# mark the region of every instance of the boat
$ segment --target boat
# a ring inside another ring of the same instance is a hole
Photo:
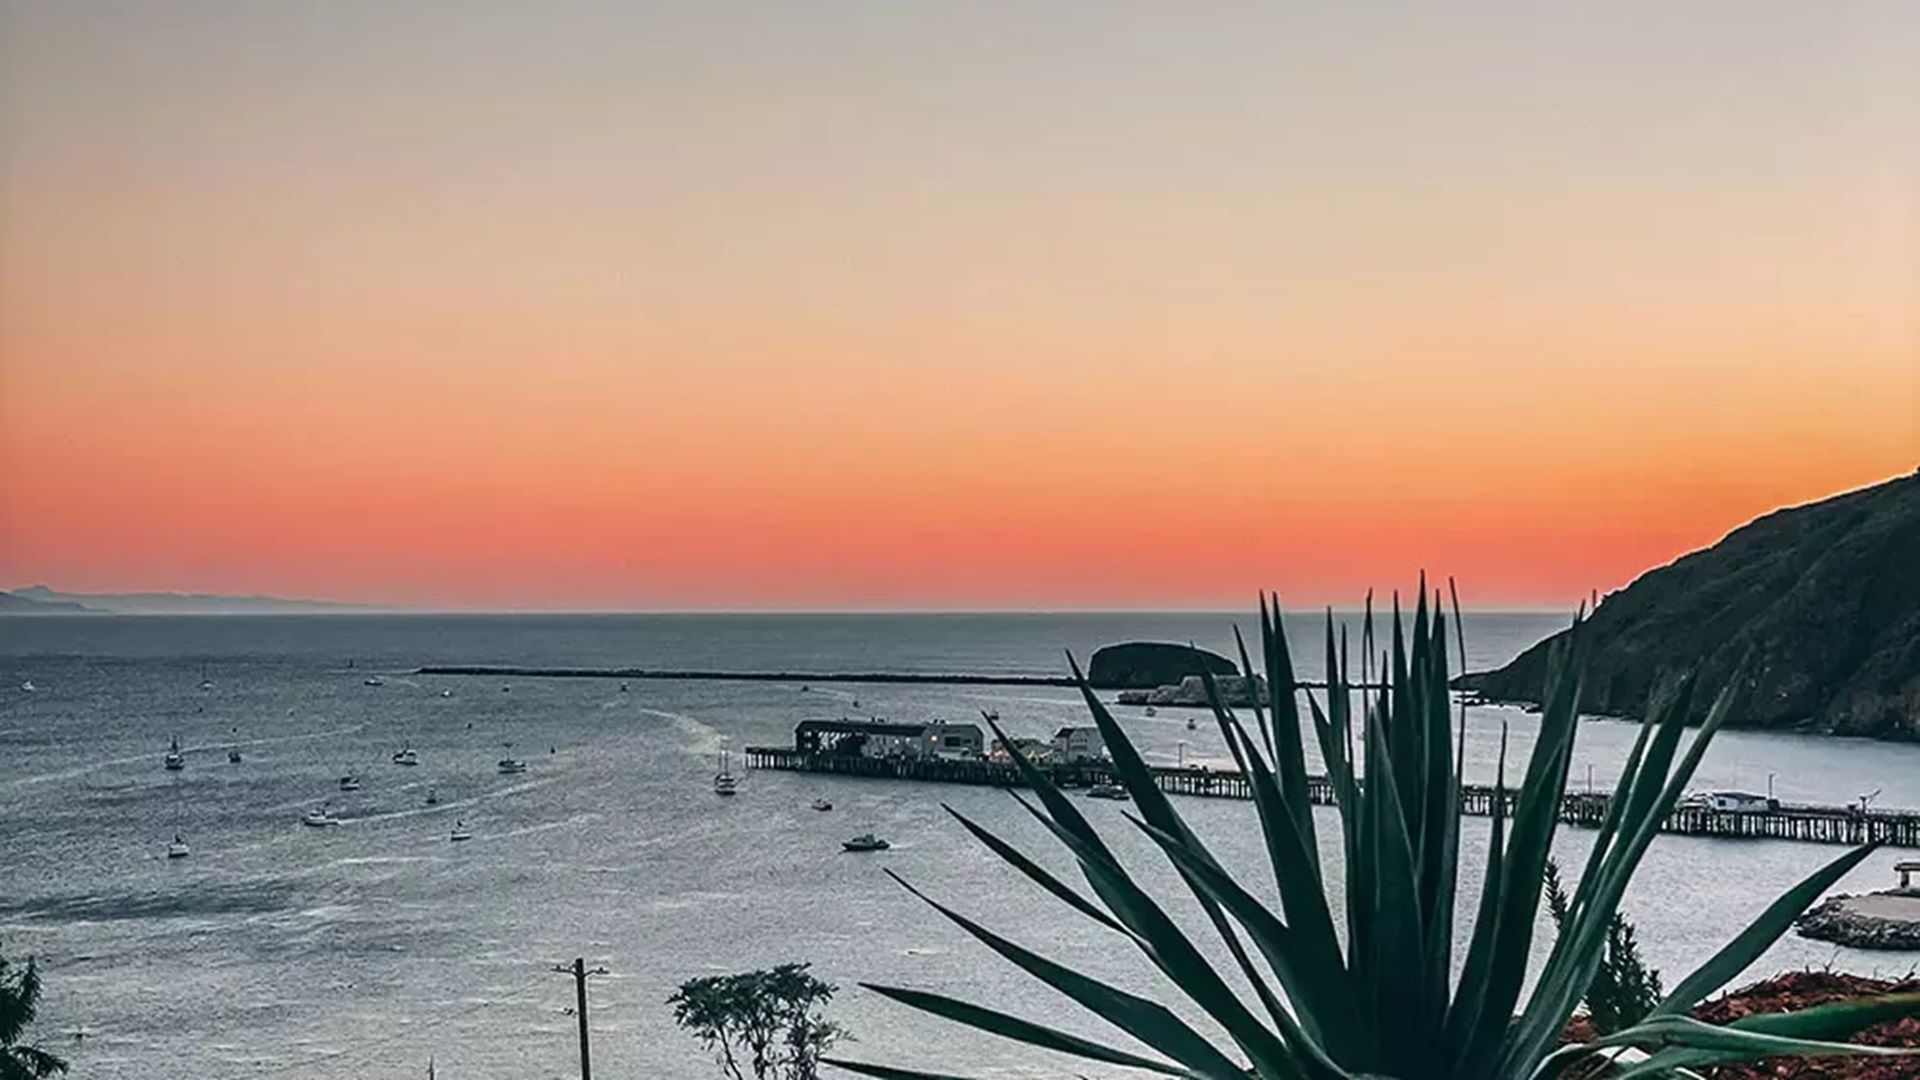
[[[831,811],[834,805],[827,799],[823,797],[814,799],[811,804],[812,809],[819,811]]]
[[[440,697],[445,698],[452,698],[451,690],[443,688],[440,692]]]
[[[998,723],[1002,717],[997,709],[982,710],[982,717],[989,723]]]
[[[403,766],[417,766],[419,762],[419,757],[416,751],[409,746],[393,754],[392,759],[393,764]]]
[[[864,833],[843,842],[843,850],[850,852],[865,852],[886,850],[890,848],[889,842],[870,833]]]
[[[33,693],[37,689],[31,678],[22,682],[18,688],[23,692]]]
[[[439,801],[436,790],[430,788],[425,798],[425,804],[429,806],[437,805]]]
[[[185,768],[185,759],[180,749],[176,736],[171,742],[169,750],[163,760],[163,767],[169,771],[179,771]]]
[[[1186,723],[1187,730],[1192,731],[1197,730],[1197,722],[1195,718],[1189,717]]]
[[[368,677],[363,680],[363,685],[370,687],[378,687],[384,685],[384,680],[377,675]]]
[[[332,815],[324,802],[320,807],[308,811],[302,818],[302,823],[307,826],[316,827],[326,827],[338,825],[340,820]]]
[[[237,764],[241,763],[243,759],[241,751],[236,748],[230,748],[227,754],[227,760],[229,764]]]
[[[190,849],[180,833],[176,832],[172,842],[168,845],[166,854],[168,859],[175,859],[187,857],[190,853]]]
[[[450,842],[463,842],[473,838],[473,833],[465,827],[463,821],[457,821],[450,833],[449,838]]]
[[[351,792],[360,790],[362,783],[357,774],[349,773],[339,779],[339,789],[344,792]]]
[[[500,759],[497,765],[497,772],[502,775],[513,775],[527,772],[528,766],[525,761],[510,758]]]
[[[1093,785],[1087,792],[1088,798],[1094,798],[1121,801],[1129,800],[1130,796],[1126,788],[1118,784],[1110,782],[1101,782]]]
[[[738,779],[730,772],[729,754],[727,749],[723,747],[720,752],[719,768],[713,779],[713,789],[716,794],[722,796],[731,796],[737,793]]]
[[[1145,707],[1143,711],[1145,716],[1153,716],[1157,715],[1157,709],[1151,705]]]

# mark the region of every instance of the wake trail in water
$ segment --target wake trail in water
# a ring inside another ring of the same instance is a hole
[[[99,770],[141,762],[157,760],[159,752],[149,751],[138,754],[99,760],[69,769],[17,778],[5,783],[14,787],[22,787],[78,777]],[[223,749],[229,746],[254,746],[291,743],[356,733],[367,729],[366,723],[350,727],[293,735],[260,738],[236,742],[226,741],[194,745],[182,748],[184,754]]]

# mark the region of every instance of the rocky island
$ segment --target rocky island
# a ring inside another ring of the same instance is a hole
[[[1730,681],[1744,658],[1750,659],[1729,722],[1737,725],[1905,740],[1920,740],[1920,471],[1888,482],[1759,517],[1708,548],[1646,573],[1624,589],[1604,598],[1581,629],[1590,660],[1584,708],[1602,714],[1639,716],[1661,674],[1694,667],[1708,687]],[[1534,646],[1501,669],[1462,676],[1457,685],[1493,702],[1537,703],[1549,646],[1564,632]]]

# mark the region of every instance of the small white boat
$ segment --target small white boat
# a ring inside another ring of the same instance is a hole
[[[886,850],[890,848],[889,842],[870,833],[864,833],[843,842],[843,850],[850,852],[865,852]]]
[[[521,760],[508,758],[500,760],[497,764],[497,772],[502,775],[513,775],[527,772],[528,767],[527,763]]]
[[[1087,792],[1089,798],[1123,801],[1131,799],[1127,789],[1121,785],[1109,782],[1094,784]]]
[[[199,685],[199,689],[204,691],[212,689],[214,684],[210,679],[203,679]]]
[[[384,685],[384,680],[378,676],[371,676],[363,679],[363,685],[369,687],[378,687]]]
[[[19,687],[22,692],[35,692],[37,688],[31,679],[22,682]]]
[[[1143,709],[1144,715],[1151,717],[1157,715],[1157,710],[1154,706],[1148,705]]]
[[[728,751],[724,748],[720,751],[719,768],[713,779],[713,789],[716,795],[729,796],[736,794],[738,785],[738,780],[730,771]]]
[[[308,811],[302,818],[302,823],[307,826],[316,827],[328,827],[338,825],[340,820],[332,815],[324,803],[322,806]]]
[[[429,806],[437,805],[439,801],[436,790],[430,788],[425,798],[425,804]]]
[[[1189,717],[1186,724],[1187,730],[1192,731],[1197,730],[1197,722],[1195,718]]]
[[[227,755],[227,760],[229,764],[237,764],[241,763],[243,759],[241,751],[236,748],[230,748]]]
[[[179,771],[184,769],[186,763],[178,743],[177,736],[170,743],[169,749],[163,760],[163,767],[169,771]]]
[[[187,857],[190,853],[189,845],[184,840],[180,833],[176,833],[172,841],[168,846],[166,854],[168,859],[175,859]]]
[[[829,811],[833,809],[833,804],[825,798],[817,798],[810,803],[813,810],[820,811]]]
[[[409,746],[400,751],[393,754],[392,759],[393,764],[401,766],[417,766],[419,762],[419,757],[416,751]]]
[[[457,821],[450,833],[449,838],[450,842],[463,842],[473,838],[473,833],[465,827],[463,821]]]
[[[452,698],[451,689],[442,689],[440,692],[440,697],[445,698]]]
[[[353,792],[361,789],[362,783],[357,774],[349,773],[339,778],[339,789],[344,792]]]

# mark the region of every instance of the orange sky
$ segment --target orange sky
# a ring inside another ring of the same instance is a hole
[[[772,5],[261,4],[227,7],[0,0],[0,585],[256,592],[452,607],[1097,607],[1241,605],[1262,586],[1309,605],[1409,581],[1419,567],[1456,575],[1478,606],[1566,604],[1703,544],[1759,512],[1910,471],[1920,460],[1920,76],[1910,62],[1920,11],[1911,5],[1637,5],[1580,12],[1492,2],[1435,14],[1131,5]]]

